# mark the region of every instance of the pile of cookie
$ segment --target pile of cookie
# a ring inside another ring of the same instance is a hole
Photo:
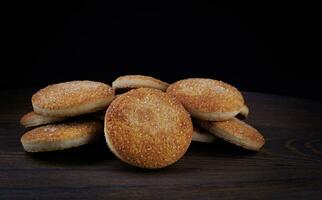
[[[212,143],[219,138],[246,149],[257,151],[265,144],[264,138],[257,130],[240,119],[245,119],[249,111],[242,95],[235,87],[221,81],[203,78],[189,78],[169,84],[149,76],[134,75],[120,76],[112,83],[112,87],[103,83],[91,81],[72,81],[50,85],[36,92],[31,98],[33,111],[24,115],[20,121],[23,126],[30,129],[21,138],[21,142],[26,152],[42,152],[68,149],[90,143],[105,135],[107,145],[116,157],[131,165],[149,169],[166,167],[176,162],[184,155],[192,141]],[[115,96],[115,93],[124,92]]]

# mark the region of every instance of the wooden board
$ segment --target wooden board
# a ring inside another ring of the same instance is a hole
[[[35,154],[29,154],[24,152],[20,143],[20,138],[25,129],[19,125],[19,119],[21,115],[31,110],[30,98],[35,89],[1,91],[0,111],[0,199],[141,199],[269,199],[322,199],[322,103],[312,101],[272,95],[246,92],[245,97],[250,109],[250,115],[247,121],[256,127],[265,135],[267,143],[259,153],[250,152],[221,141],[213,144],[204,144],[196,143],[192,144],[187,153],[179,162],[172,166],[161,170],[143,170],[132,167],[122,162],[110,153],[104,141],[91,145],[60,152]]]

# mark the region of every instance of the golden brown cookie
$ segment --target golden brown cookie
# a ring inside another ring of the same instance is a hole
[[[54,124],[38,127],[25,133],[21,138],[21,142],[25,151],[30,152],[39,152],[54,151],[72,148],[72,147],[76,147],[92,142],[102,134],[103,134],[103,123],[96,121],[89,121],[85,122],[79,122],[59,124]]]
[[[257,151],[265,144],[265,140],[264,138],[256,129],[242,121],[236,118],[231,119],[233,120],[218,122],[212,122],[200,120],[197,120],[197,123],[202,127],[212,133],[216,136],[236,145],[240,146],[246,149]]]
[[[224,82],[210,79],[200,78],[190,78],[188,79],[180,80],[170,85],[167,90],[167,93],[177,98],[184,106],[193,117],[200,119],[211,121],[222,121],[231,119],[235,116],[240,112],[244,105],[244,100],[242,94],[234,87]]]
[[[128,75],[124,76],[121,76],[116,79],[112,84],[112,87],[116,89],[138,88],[153,88],[158,89],[164,91],[166,90],[169,84],[160,80],[154,78],[149,76],[135,75]]]
[[[40,115],[32,111],[22,116],[21,120],[20,118],[20,122],[24,127],[28,128],[29,127],[33,127],[37,126],[42,125],[53,123],[63,121],[69,118],[63,117],[56,117],[46,116]]]
[[[61,83],[48,86],[42,89],[35,93],[32,97],[32,104],[35,112],[42,115],[47,116],[62,117],[75,116],[88,113],[92,113],[101,110],[106,109],[109,104],[114,98],[114,90],[108,85],[103,83],[91,81],[71,81],[69,82]]]
[[[134,89],[120,96],[113,101],[107,110],[105,118],[105,124],[104,128],[106,141],[110,149],[118,158],[131,165],[143,168],[162,168],[172,164],[181,158],[187,150],[191,142],[193,130],[191,119],[189,115],[181,104],[167,94],[157,89],[141,88]]]

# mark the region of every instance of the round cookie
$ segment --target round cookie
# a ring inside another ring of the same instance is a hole
[[[32,111],[26,114],[21,117],[20,122],[23,126],[27,128],[29,127],[33,127],[41,125],[53,123],[63,121],[67,119],[68,118],[62,117],[56,117],[46,116],[40,115]]]
[[[188,79],[180,80],[170,85],[167,89],[167,93],[177,98],[184,106],[193,117],[204,120],[213,121],[223,121],[231,119],[235,116],[240,112],[244,105],[244,100],[242,94],[234,87],[224,82],[210,79],[200,78],[190,78]]]
[[[236,118],[233,118],[233,119],[229,121],[217,122],[212,122],[200,120],[197,121],[199,125],[215,135],[216,136],[225,140],[231,143],[242,147],[246,149],[257,151],[265,144],[265,140],[264,138],[256,129],[242,121]]]
[[[113,101],[107,110],[105,118],[105,124],[104,128],[106,141],[111,151],[119,158],[123,161],[131,165],[143,168],[162,168],[172,164],[181,158],[187,150],[191,142],[193,130],[191,118],[182,105],[177,101],[167,94],[157,89],[143,88],[134,89],[120,96]]]
[[[212,143],[216,141],[217,139],[214,135],[195,127],[194,125],[194,127],[192,139],[192,141],[206,143]]]
[[[149,76],[135,75],[125,75],[127,76],[122,76],[118,77],[114,82],[113,80],[112,86],[113,88],[118,89],[138,88],[151,88],[158,89],[164,91],[166,90],[169,84],[160,80],[154,78]]]
[[[93,141],[101,135],[103,131],[103,123],[96,121],[88,121],[86,122],[79,122],[60,124],[54,124],[38,127],[25,133],[21,138],[21,142],[25,151],[30,152],[44,152],[62,150],[80,146],[89,143]]]
[[[101,110],[106,109],[109,104],[114,98],[114,89],[108,85],[103,83],[91,81],[72,81],[68,82],[50,85],[42,89],[35,93],[32,97],[32,104],[35,112],[42,115],[47,116],[62,117],[75,116],[88,113],[92,113]]]

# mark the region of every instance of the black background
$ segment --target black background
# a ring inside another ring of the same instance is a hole
[[[319,47],[320,24],[318,6],[307,3],[269,1],[265,2],[229,2],[201,1],[192,2],[124,1],[66,1],[62,3],[55,1],[30,1],[22,3],[13,3],[5,17],[2,29],[6,34],[3,38],[6,44],[2,67],[3,71],[0,81],[1,89],[31,87],[42,87],[48,84],[63,81],[79,79],[90,79],[111,83],[118,75],[133,74],[142,74],[154,76],[169,82],[188,77],[208,77],[225,81],[234,85],[243,90],[274,93],[321,100],[321,81],[318,68],[321,64],[317,58],[320,51],[314,50]]]

